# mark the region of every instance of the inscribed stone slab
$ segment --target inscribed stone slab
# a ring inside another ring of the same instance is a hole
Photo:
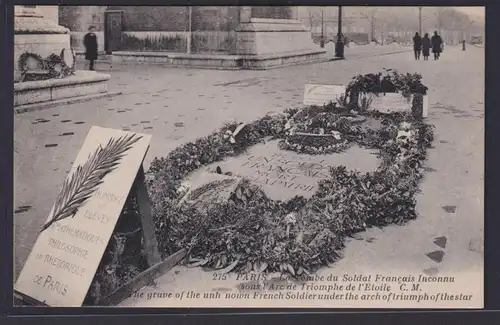
[[[189,180],[195,180],[208,171],[214,171],[218,165],[224,173],[229,172],[235,177],[248,179],[256,185],[260,186],[269,197],[275,200],[286,200],[298,195],[310,198],[316,190],[319,181],[330,177],[329,171],[330,167],[343,165],[350,169],[356,169],[362,172],[370,172],[376,169],[379,163],[378,157],[372,153],[376,152],[354,146],[342,153],[323,155],[300,155],[295,152],[280,150],[278,146],[278,141],[275,140],[256,145],[251,148],[243,155],[210,165],[207,169],[203,169],[190,175]]]

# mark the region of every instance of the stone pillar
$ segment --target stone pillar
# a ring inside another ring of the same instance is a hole
[[[305,60],[310,60],[327,53],[312,41],[309,28],[306,28],[298,18],[298,7],[250,7],[241,7],[240,16],[240,24],[236,30],[237,34],[236,51],[236,55],[273,57],[274,59],[284,61],[279,58],[292,58],[291,61],[299,63]],[[248,19],[249,11],[252,16]]]
[[[20,56],[25,52],[33,53],[45,58],[53,53],[59,55],[63,49],[70,49],[70,38],[68,29],[58,25],[51,20],[45,19],[43,12],[38,6],[20,6],[15,6],[14,15],[14,70],[16,74],[18,70],[18,64]]]
[[[48,20],[57,25],[59,24],[59,8],[57,5],[55,6],[42,5],[44,6],[39,6],[44,18]]]
[[[289,7],[290,13],[290,19],[297,20],[299,20],[299,7],[293,6],[291,7]]]
[[[252,16],[252,7],[246,6],[242,7],[240,7],[240,16],[239,22],[242,23],[250,23],[250,20]]]
[[[14,9],[14,13],[15,17],[38,17],[42,19],[43,15],[39,8],[35,5],[15,5]]]
[[[57,23],[50,19],[45,18],[44,13],[38,6],[31,5],[29,6],[20,5],[16,5],[14,9],[14,24],[15,34],[25,34],[29,33],[38,34],[44,34],[44,32],[50,33],[61,34],[65,34],[70,33],[68,29],[58,25]]]

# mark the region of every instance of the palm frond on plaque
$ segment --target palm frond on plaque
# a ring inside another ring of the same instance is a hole
[[[50,227],[53,223],[75,215],[81,205],[86,202],[102,183],[105,176],[114,170],[120,162],[126,152],[142,137],[134,134],[116,138],[111,138],[107,144],[103,147],[99,146],[95,152],[89,155],[89,157],[83,165],[78,166],[76,170],[63,184],[61,191],[56,200],[53,211],[49,220],[42,228],[41,232]]]
[[[374,99],[375,94],[367,93],[361,93],[359,97],[359,102],[358,104],[360,111],[365,112],[369,109]]]

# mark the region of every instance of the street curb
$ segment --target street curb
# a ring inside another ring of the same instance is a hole
[[[283,68],[295,66],[308,65],[326,63],[335,61],[339,61],[353,59],[361,59],[389,55],[412,52],[412,50],[407,49],[403,50],[385,53],[377,54],[371,54],[364,56],[357,56],[340,58],[336,57],[328,56],[327,57],[315,60],[300,62],[291,63],[287,64],[272,66],[263,68],[253,69],[237,69],[217,68],[195,67],[188,67],[195,69],[207,69],[230,70],[238,70],[236,71],[244,70],[263,71]],[[182,68],[187,68],[184,66],[176,66]],[[174,67],[173,65],[168,67]]]
[[[88,95],[58,100],[31,104],[21,105],[14,108],[16,114],[20,114],[35,111],[51,108],[62,105],[67,105],[77,103],[84,102],[96,99],[106,98],[114,97],[122,94],[122,91],[116,91],[114,92],[109,92],[92,95]]]
[[[290,63],[281,65],[271,66],[263,68],[249,69],[242,69],[240,70],[245,70],[252,71],[250,70],[257,71],[261,71],[277,69],[295,66],[309,65],[316,64],[324,63],[334,61],[344,60],[344,58],[329,57],[325,57],[320,59],[308,61]]]
[[[344,60],[343,58],[333,58],[327,57],[321,59],[299,62],[290,63],[279,65],[270,66],[261,68],[253,68],[249,69],[240,67],[229,67],[201,66],[169,65],[161,66],[163,65],[157,65],[161,68],[171,69],[181,69],[204,70],[208,70],[231,71],[262,71],[271,70],[289,67],[307,65],[317,64],[322,63],[333,61]],[[126,70],[119,67],[134,66],[137,64],[131,63],[123,63],[118,65],[115,65],[115,69],[112,68],[111,71],[124,71]],[[150,66],[153,66],[153,64],[146,64]]]
[[[279,65],[260,68],[246,69],[239,67],[224,67],[198,66],[172,65],[162,66],[162,68],[170,68],[191,69],[214,70],[237,71],[246,70],[261,71],[270,70],[289,67],[293,66],[297,66],[313,64],[324,63],[335,61],[353,59],[360,59],[381,56],[397,54],[402,53],[411,52],[410,48],[403,50],[385,53],[377,54],[362,54],[362,55],[343,58],[339,58],[327,55],[327,57],[308,61],[291,63]],[[113,66],[111,61],[105,60],[96,60],[95,63],[109,65],[109,70],[98,70],[101,71],[114,71]],[[123,63],[115,66],[125,66],[136,65],[132,63]],[[122,70],[124,69],[116,68],[116,70]],[[78,63],[83,63],[83,61]]]
[[[357,56],[353,56],[352,58],[355,59],[359,59],[375,57],[382,56],[397,54],[404,53],[408,53],[413,51],[411,50],[407,49],[409,50],[403,50],[392,52],[377,54],[369,54]]]

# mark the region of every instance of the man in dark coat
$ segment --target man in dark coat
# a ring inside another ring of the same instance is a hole
[[[413,38],[413,42],[415,58],[417,60],[421,59],[420,58],[421,51],[422,47],[422,39],[418,32],[417,32]]]
[[[434,52],[434,60],[438,60],[440,58],[440,54],[442,51],[443,42],[441,37],[438,34],[436,30],[434,33],[434,34],[431,39],[432,49],[433,54]]]
[[[89,27],[89,31],[84,37],[84,45],[86,50],[85,54],[85,58],[89,61],[89,70],[94,71],[94,62],[97,58],[98,56],[98,52],[97,37],[95,33],[95,29],[94,25]]]

